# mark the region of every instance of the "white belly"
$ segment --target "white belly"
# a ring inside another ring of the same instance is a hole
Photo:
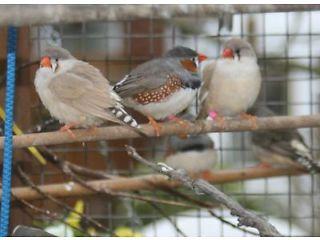
[[[35,87],[38,94],[43,104],[54,118],[65,124],[77,124],[77,126],[82,127],[98,126],[98,125],[102,124],[103,120],[86,114],[72,107],[67,105],[62,102],[54,95],[52,93],[48,88],[49,79],[48,74],[46,74],[47,69],[40,69],[37,71],[41,70],[40,74],[37,72],[35,80]]]
[[[230,59],[228,64],[226,61],[218,61],[211,80],[210,86],[210,90],[207,101],[207,107],[208,111],[216,111],[219,115],[228,116],[234,116],[247,111],[247,109],[253,105],[260,91],[261,81],[261,77],[258,65],[254,62],[230,62]]]
[[[191,173],[199,173],[207,170],[211,170],[213,168],[217,161],[217,153],[213,150],[206,150],[202,151],[191,151],[181,152],[171,155],[166,158],[166,164],[176,169],[183,169]]]
[[[144,105],[139,104],[134,101],[130,98],[125,100],[125,105],[134,109],[138,111],[147,116],[151,116],[155,119],[160,120],[165,118],[171,115],[175,115],[179,113],[188,107],[192,102],[196,95],[196,90],[191,89],[187,87],[186,89],[182,89],[174,93],[169,97],[165,100],[158,103],[151,103]]]

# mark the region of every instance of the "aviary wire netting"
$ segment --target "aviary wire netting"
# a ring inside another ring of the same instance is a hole
[[[129,19],[118,21],[101,21],[21,27],[19,37],[19,56],[22,63],[38,61],[41,51],[50,43],[58,44],[67,49],[76,57],[89,62],[100,69],[105,76],[113,83],[119,81],[135,66],[145,61],[161,55],[174,46],[183,45],[204,53],[211,58],[216,58],[220,53],[222,43],[227,39],[234,36],[245,38],[252,44],[257,54],[263,78],[263,85],[259,100],[280,115],[305,115],[319,113],[320,85],[320,11],[295,11],[297,12],[234,13],[224,18],[224,24],[218,16],[206,17],[192,16],[163,19],[157,18]],[[179,236],[184,234],[188,236],[244,236],[251,235],[212,217],[205,209],[171,206],[159,203],[152,204],[128,198],[110,197],[100,194],[94,194],[63,198],[59,199],[71,207],[80,199],[84,201],[84,212],[88,217],[98,221],[105,227],[105,231],[95,226],[96,234],[90,227],[94,226],[90,221],[82,218],[75,232],[79,235],[101,234],[109,235],[125,226],[145,236]],[[319,175],[304,174],[297,176],[282,176],[233,182],[219,185],[222,190],[239,201],[245,206],[268,218],[282,234],[292,236],[319,236],[320,202]],[[153,138],[148,140],[108,141],[54,145],[49,147],[59,158],[83,166],[87,169],[101,170],[108,174],[117,174],[128,177],[151,172],[128,157],[122,145],[128,143],[135,146],[137,150],[147,158],[160,162],[168,151],[167,138],[157,139]],[[33,86],[33,78],[37,65],[28,65],[18,71],[17,89],[16,122],[26,131],[50,119],[36,95]],[[258,163],[251,153],[250,132],[237,133],[211,133],[220,159],[213,171],[224,169],[239,169],[253,166]],[[14,203],[10,227],[20,224],[33,225],[43,228],[60,228],[61,234],[70,235],[69,225],[57,221],[66,218],[71,212],[48,199],[39,199],[31,203],[40,208],[57,214],[55,219],[40,211],[35,211],[20,203]],[[69,182],[71,178],[52,166],[41,167],[32,157],[23,150],[15,150],[15,160],[27,175],[38,185]],[[312,149],[315,157],[319,158],[319,129],[298,129]],[[168,200],[179,200],[176,195],[154,189],[140,191],[144,196],[163,197]],[[220,206],[213,208],[216,214],[236,224],[235,218]],[[25,185],[19,176],[15,176],[14,187]],[[58,124],[54,122],[43,129],[47,131],[59,128]],[[183,192],[190,195],[189,191],[181,189]],[[145,118],[137,116],[142,122]],[[196,101],[192,111],[196,110]],[[200,195],[197,199],[206,199]]]

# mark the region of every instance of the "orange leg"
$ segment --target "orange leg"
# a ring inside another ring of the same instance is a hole
[[[60,131],[65,132],[67,132],[71,138],[76,139],[76,137],[74,133],[72,132],[71,128],[73,128],[78,125],[75,123],[71,123],[69,124],[65,124],[62,128],[61,126]]]
[[[200,176],[202,179],[209,180],[211,179],[212,173],[210,170],[206,170],[202,172],[201,172]]]
[[[272,164],[271,164],[267,162],[261,162],[256,165],[251,167],[252,168],[257,168],[268,169],[273,168]]]
[[[87,130],[89,134],[95,134],[97,131],[97,126],[92,126],[87,129]]]
[[[183,129],[188,129],[189,127],[189,126],[188,122],[174,115],[172,115],[168,117],[169,121],[174,121],[180,125]],[[182,134],[181,134],[178,136],[182,139],[186,139],[188,138],[188,134],[184,133]]]
[[[161,127],[156,121],[157,120],[154,120],[151,116],[147,116],[148,120],[149,118],[149,123],[154,129],[157,137],[161,136],[160,135]]]
[[[214,111],[209,111],[208,116],[209,114],[209,116],[213,121],[217,123],[217,125],[223,129],[225,128],[225,118],[221,116],[220,116]]]
[[[252,129],[256,129],[257,127],[257,117],[253,115],[245,113],[246,112],[244,112],[240,114],[240,118],[246,120],[250,121],[252,126]]]

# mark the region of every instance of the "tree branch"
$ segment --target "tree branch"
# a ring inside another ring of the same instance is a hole
[[[185,186],[193,190],[197,193],[203,193],[209,196],[214,200],[222,204],[231,210],[231,214],[237,216],[239,221],[238,226],[246,226],[256,228],[259,232],[260,236],[282,236],[273,225],[272,225],[265,220],[254,213],[244,208],[237,202],[204,180],[202,179],[197,179],[195,180],[189,177],[185,171],[180,170],[176,170],[162,163],[156,164],[143,158],[138,154],[134,148],[130,146],[126,146],[128,154],[141,163],[150,167],[150,168],[167,176],[174,180],[181,182]]]
[[[226,132],[251,131],[273,129],[295,128],[316,127],[320,127],[320,114],[315,115],[301,116],[283,116],[258,118],[254,129],[250,120],[226,119],[223,127],[211,121],[197,121],[193,123],[189,122],[188,123],[190,127],[186,128],[182,128],[178,123],[165,123],[161,124],[161,136],[185,134],[196,134],[214,132]],[[13,137],[13,143],[15,148],[19,148],[31,146],[50,145],[77,142],[82,142],[104,140],[127,139],[141,137],[135,132],[125,127],[119,126],[97,128],[94,132],[86,129],[80,129],[72,130],[76,137],[72,139],[68,133],[58,131],[53,132],[26,134]],[[141,125],[141,130],[149,136],[151,137],[155,137],[154,129],[148,124]],[[3,149],[4,137],[0,137],[0,149]]]
[[[27,174],[22,170],[20,166],[17,166],[17,169],[18,175],[22,180],[24,182],[41,195],[45,198],[49,199],[49,200],[68,211],[76,214],[90,223],[94,226],[102,230],[102,231],[110,233],[111,236],[112,234],[112,233],[110,229],[104,226],[100,223],[88,215],[84,213],[80,213],[76,211],[71,207],[63,202],[42,191],[38,186],[34,184]]]
[[[105,188],[114,191],[124,191],[147,190],[165,187],[177,187],[182,184],[176,181],[171,181],[165,176],[157,174],[150,174],[141,176],[126,178],[122,178],[103,180],[86,181],[87,185],[91,186],[98,190]],[[210,182],[217,184],[221,184],[226,183],[251,179],[263,178],[277,176],[299,175],[307,173],[299,169],[290,168],[288,169],[281,169],[273,168],[269,169],[255,168],[245,168],[247,169],[231,170],[221,170],[212,172],[206,179]],[[89,195],[96,193],[72,181],[70,182],[42,185],[38,186],[43,192],[55,197],[65,197]],[[27,200],[37,200],[42,198],[42,196],[30,187],[15,187],[11,189],[19,198]]]

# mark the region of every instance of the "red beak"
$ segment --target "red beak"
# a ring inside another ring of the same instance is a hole
[[[199,62],[201,62],[207,59],[208,57],[205,55],[200,53],[199,52],[198,57]]]
[[[50,67],[51,69],[51,61],[49,57],[47,56],[45,56],[41,58],[40,65],[42,67]]]
[[[222,57],[225,58],[233,58],[234,56],[233,50],[229,48],[227,48],[223,50],[223,52]]]

